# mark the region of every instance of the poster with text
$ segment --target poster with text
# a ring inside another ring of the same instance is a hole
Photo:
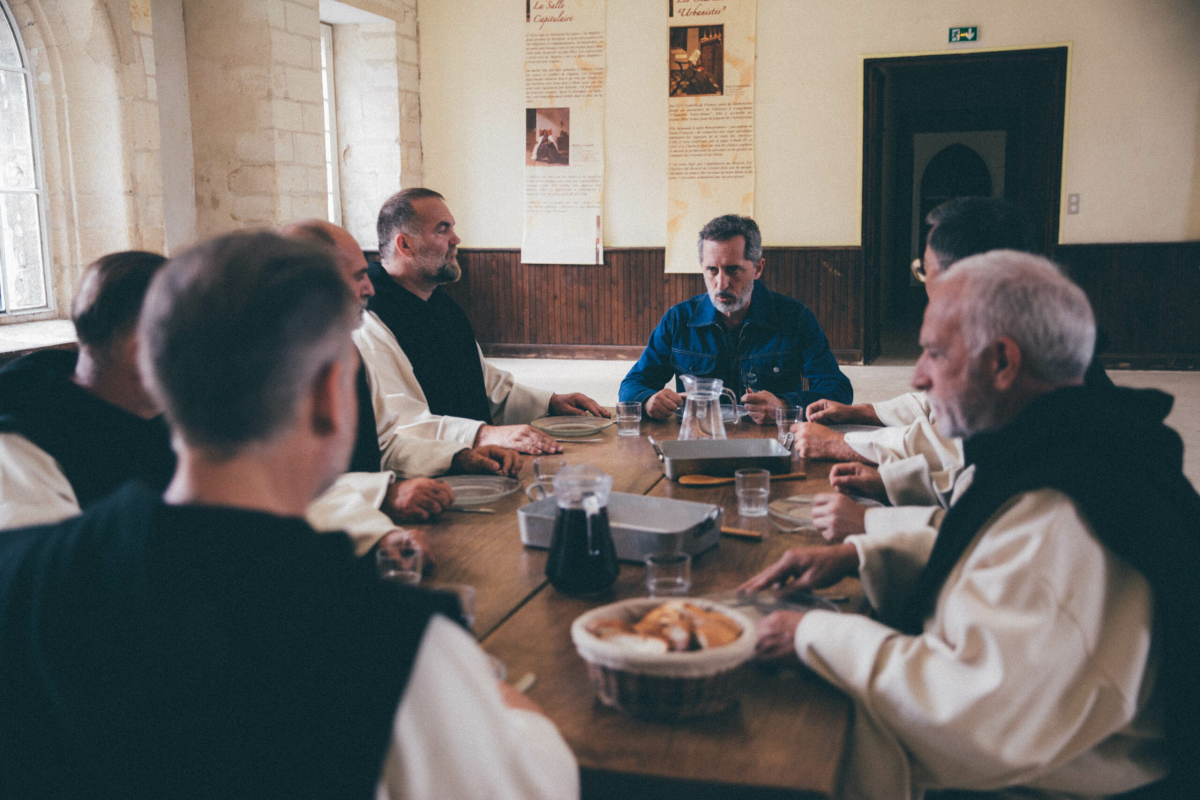
[[[665,266],[666,272],[700,272],[697,247],[698,232],[712,218],[729,213],[752,217],[755,181],[754,160],[754,79],[756,44],[756,0],[669,0],[667,4],[668,35],[668,84],[662,88],[668,93],[668,214]]]
[[[602,211],[606,4],[607,0],[527,0],[525,50],[524,224],[521,261],[533,264],[602,264]]]

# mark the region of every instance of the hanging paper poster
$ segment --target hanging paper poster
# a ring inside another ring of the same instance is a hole
[[[753,213],[754,185],[754,86],[756,18],[756,0],[671,0],[666,4],[668,17],[668,84],[662,88],[668,93],[668,219],[665,263],[667,272],[700,272],[696,246],[700,229],[713,217],[733,213],[751,217]]]
[[[522,263],[602,264],[602,211],[606,0],[527,0],[525,47],[525,138],[524,226],[522,244]]]

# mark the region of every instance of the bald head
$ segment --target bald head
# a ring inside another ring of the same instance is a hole
[[[287,225],[280,232],[285,236],[327,248],[332,252],[337,266],[343,278],[359,301],[361,308],[365,309],[368,301],[374,294],[374,289],[367,272],[368,264],[358,243],[345,229],[327,221],[318,219],[307,219]]]

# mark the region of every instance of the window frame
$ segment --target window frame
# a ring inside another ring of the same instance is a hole
[[[336,225],[342,225],[343,214],[341,203],[338,132],[333,50],[333,27],[330,23],[320,22],[321,38],[323,101],[323,121],[326,150],[327,214],[329,221]]]
[[[0,11],[14,38],[22,65],[18,71],[10,67],[0,67],[4,71],[20,72],[24,77],[26,88],[26,99],[31,138],[35,188],[31,190],[10,190],[0,189],[0,194],[34,194],[38,211],[39,236],[42,259],[43,290],[46,302],[43,306],[14,310],[10,308],[9,298],[4,298],[4,309],[0,311],[0,325],[57,317],[57,301],[50,257],[49,236],[49,227],[47,223],[47,194],[42,147],[42,135],[37,104],[36,87],[27,50],[15,18],[7,0],[0,0]],[[4,285],[4,266],[0,264],[0,286]]]

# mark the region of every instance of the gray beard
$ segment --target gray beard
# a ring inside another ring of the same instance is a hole
[[[710,300],[713,304],[715,308],[723,314],[731,314],[736,313],[748,307],[750,303],[753,287],[751,284],[750,291],[743,296],[737,297],[732,303],[727,303],[716,295],[712,293],[709,294]]]
[[[963,397],[954,408],[945,407],[938,403],[931,401],[936,418],[935,426],[941,434],[950,438],[960,438],[965,440],[977,433],[998,427],[997,418],[997,408],[993,405]]]
[[[432,277],[435,282],[442,285],[456,282],[461,278],[462,272],[461,268],[455,257],[442,263],[436,270]]]

